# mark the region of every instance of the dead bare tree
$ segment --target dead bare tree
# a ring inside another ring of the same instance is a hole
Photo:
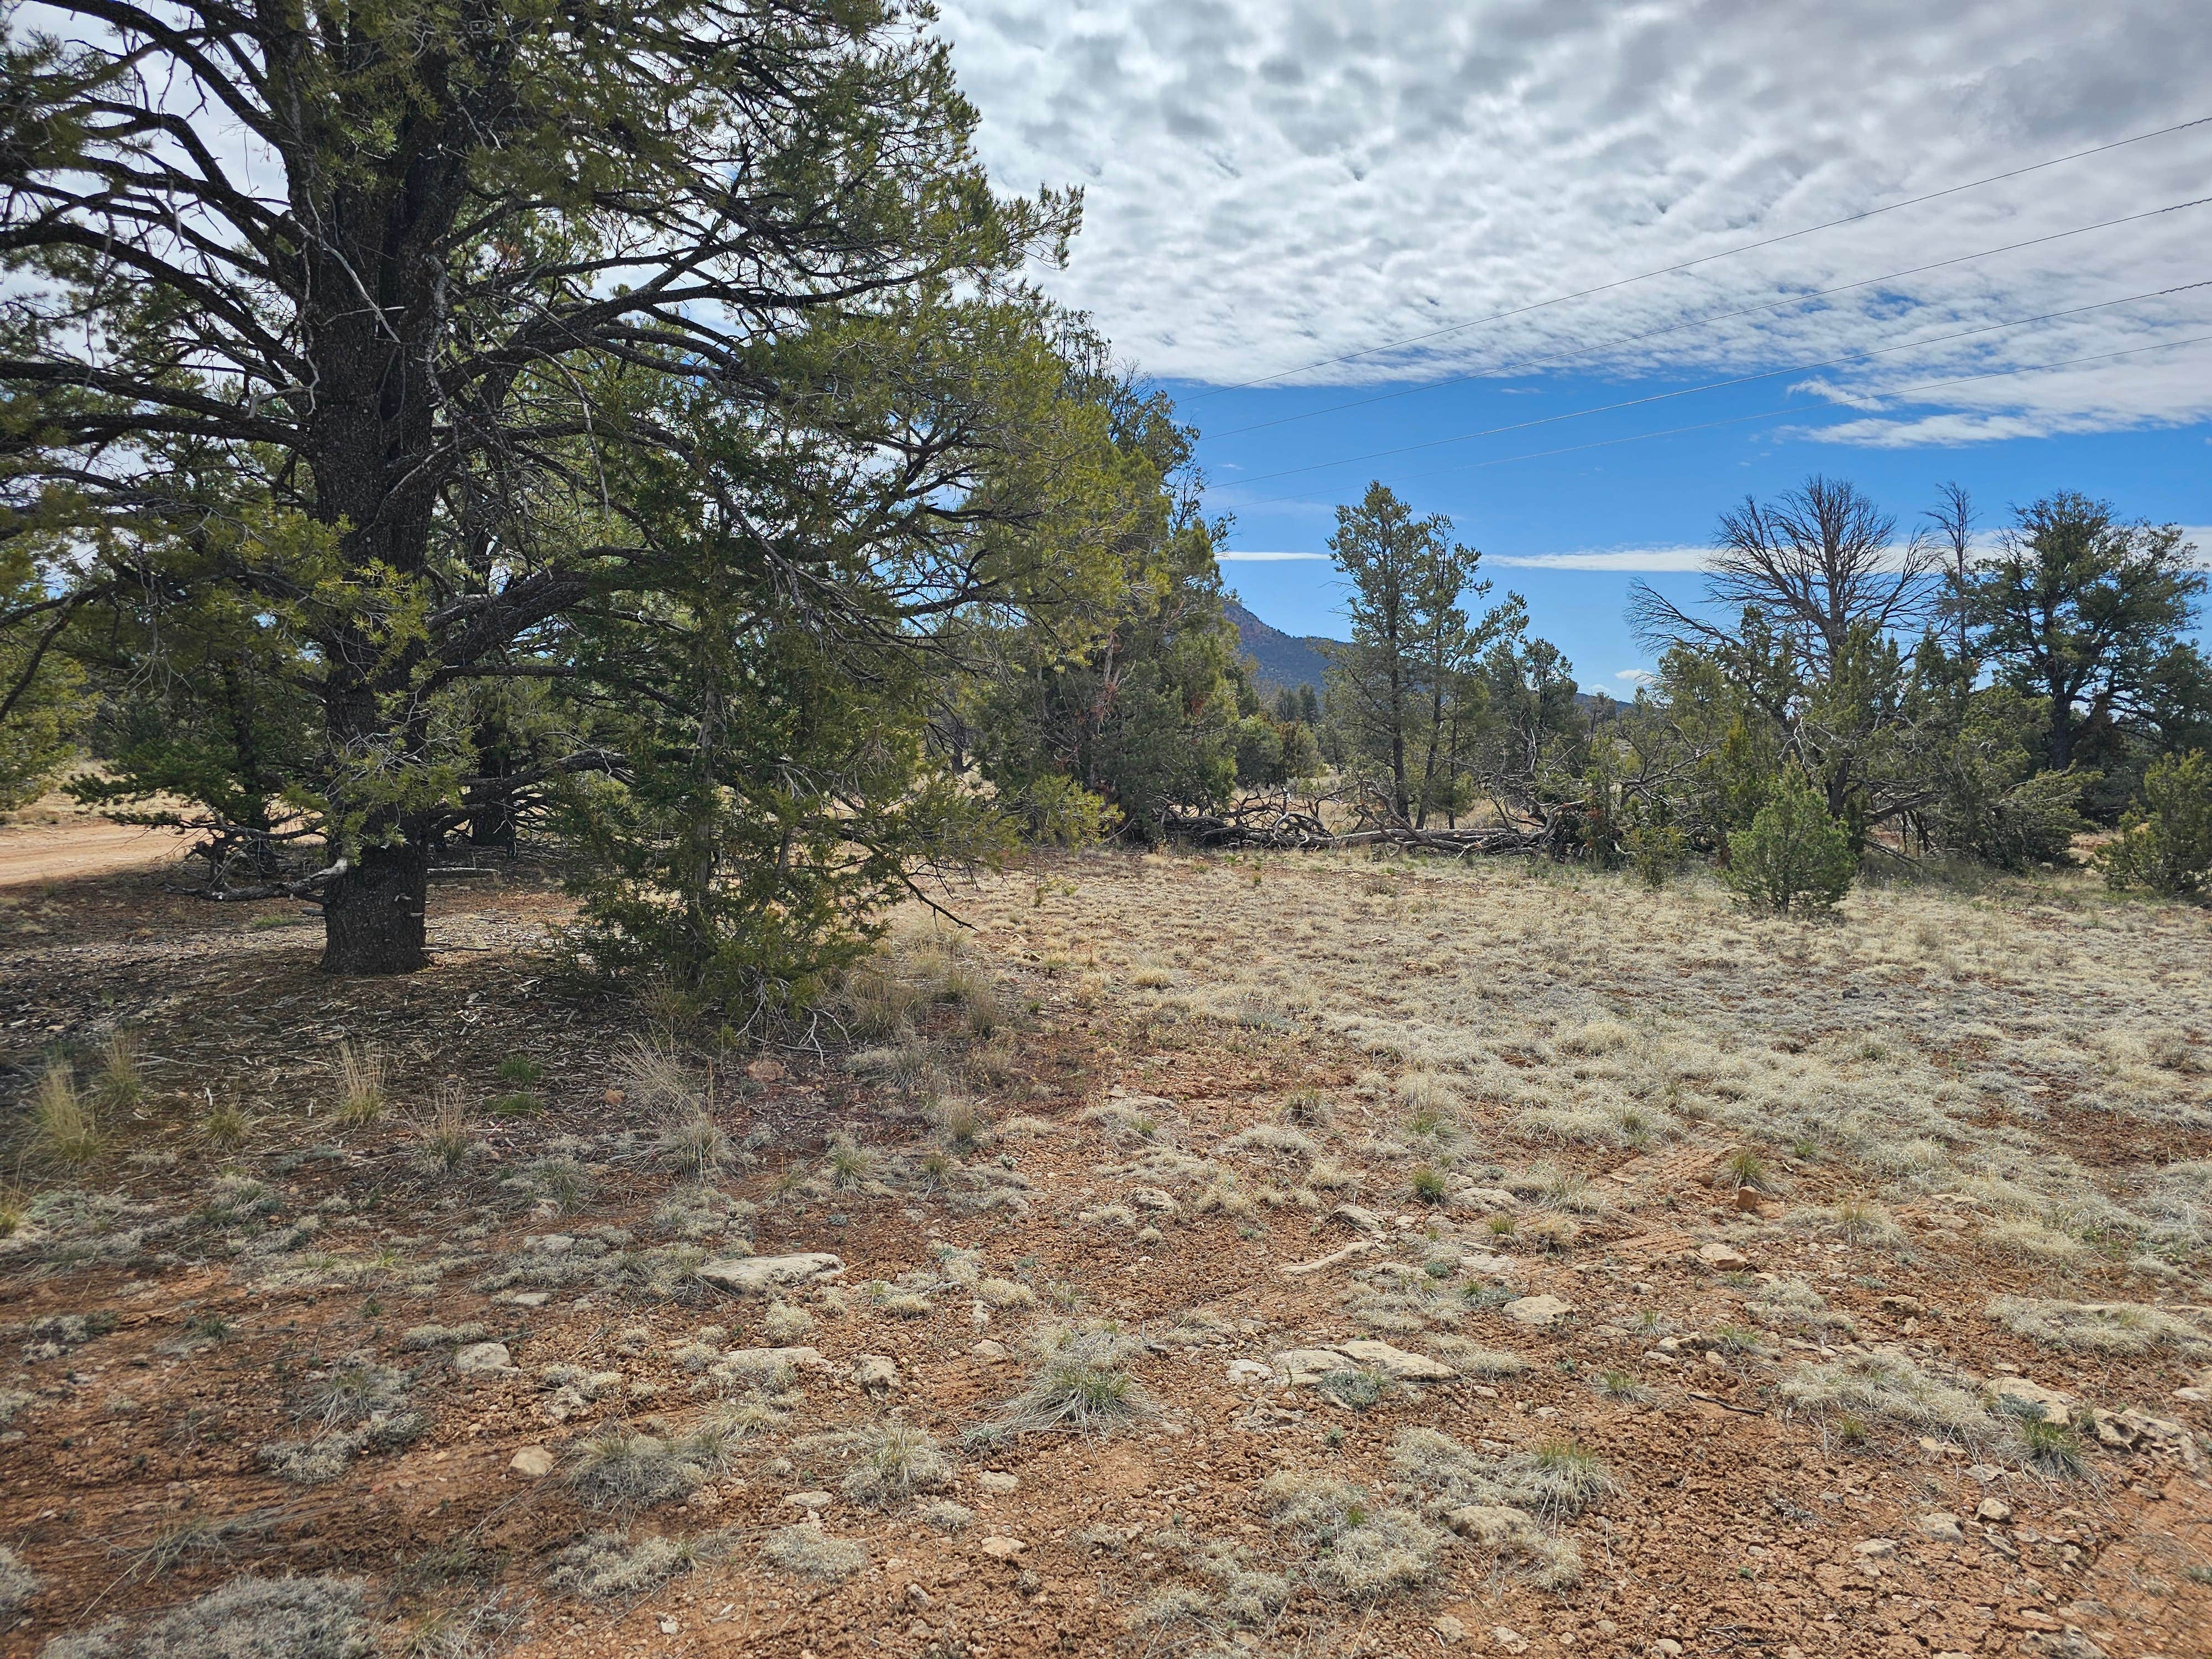
[[[1754,497],[1723,514],[1707,582],[1706,604],[1729,619],[1719,623],[1689,615],[1643,582],[1632,590],[1628,619],[1640,637],[1662,647],[1680,643],[1711,649],[1733,641],[1735,620],[1747,608],[1758,610],[1791,640],[1815,674],[1824,678],[1844,650],[1855,627],[1868,626],[1879,636],[1913,626],[1925,615],[1932,596],[1930,578],[1942,557],[1936,545],[1917,532],[1899,547],[1895,520],[1849,482],[1816,475],[1774,501],[1761,503]]]

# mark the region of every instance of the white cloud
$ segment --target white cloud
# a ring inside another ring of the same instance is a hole
[[[1223,562],[1326,561],[1330,556],[1325,553],[1301,551],[1234,550],[1217,550],[1216,558]]]
[[[979,148],[1002,185],[1083,184],[1087,222],[1069,270],[1046,279],[1152,373],[1227,385],[1534,302],[2206,113],[2212,40],[2194,8],[2162,0],[2021,0],[2000,7],[1942,0],[1850,0],[1826,8],[1746,6],[1738,0],[1071,0],[1060,6],[945,0],[944,21],[963,87],[984,112]],[[2169,204],[2204,193],[2209,126],[1295,379],[1349,385],[1496,372],[1514,362]],[[1567,366],[1621,374],[1767,368],[2197,280],[2211,206],[1595,353]],[[2064,432],[2212,417],[2212,345],[1931,393],[1932,405],[1899,411],[1878,401],[1838,442],[1958,443],[2015,431]],[[1834,391],[1862,403],[1909,382],[2110,351],[2201,331],[2212,305],[2203,292],[1914,351],[1827,374]]]
[[[1692,572],[1705,569],[1711,550],[1691,545],[1642,549],[1510,556],[1485,554],[1484,563],[1514,568],[1620,572]]]
[[[1657,683],[1658,676],[1651,671],[1639,667],[1619,670],[1613,678],[1626,683],[1632,688]]]

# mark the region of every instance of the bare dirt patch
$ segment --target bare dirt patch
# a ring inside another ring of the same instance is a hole
[[[2085,886],[1863,894],[1829,927],[1752,922],[1711,894],[1509,870],[1114,856],[1053,859],[956,896],[979,930],[963,945],[913,918],[840,1017],[782,1049],[732,1054],[578,980],[547,946],[565,903],[521,871],[434,890],[428,973],[368,984],[317,975],[318,929],[165,895],[153,873],[101,873],[38,889],[0,945],[11,1229],[0,1257],[0,1652],[107,1628],[115,1654],[249,1631],[277,1651],[716,1655],[1485,1652],[2193,1653],[2212,1626],[2204,1229],[2212,1224],[2212,1013],[2203,914],[2110,903]],[[95,1120],[91,1149],[67,1161],[33,1121],[59,1067]],[[338,1046],[379,1056],[379,1109],[347,1103]]]

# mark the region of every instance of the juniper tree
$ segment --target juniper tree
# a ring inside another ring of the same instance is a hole
[[[0,328],[0,531],[46,538],[39,596],[0,615],[11,641],[138,596],[189,607],[219,594],[270,635],[264,653],[313,704],[315,751],[300,758],[292,796],[331,862],[293,890],[320,892],[332,971],[402,971],[422,963],[426,866],[437,837],[507,787],[470,750],[465,689],[506,679],[574,677],[562,640],[582,614],[651,611],[655,553],[605,479],[614,449],[684,450],[647,380],[705,387],[761,437],[751,468],[889,476],[972,540],[1006,501],[964,507],[948,454],[980,441],[974,422],[942,432],[900,420],[896,385],[866,368],[875,332],[931,325],[954,293],[987,294],[1073,228],[1072,199],[996,198],[969,147],[975,120],[922,9],[889,0],[648,0],[617,9],[510,0],[386,0],[246,6],[225,0],[63,0],[36,13],[66,40],[9,18],[0,105],[0,253],[14,273]],[[819,570],[789,562],[787,527],[750,520],[744,467],[725,471],[730,538],[797,609],[846,612]],[[598,763],[587,752],[545,757],[538,775]]]

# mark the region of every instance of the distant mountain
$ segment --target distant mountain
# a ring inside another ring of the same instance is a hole
[[[1311,685],[1317,695],[1322,691],[1328,663],[1328,650],[1341,642],[1318,636],[1293,636],[1265,623],[1233,599],[1225,603],[1225,614],[1237,629],[1243,654],[1252,659],[1257,670],[1252,678],[1255,689],[1269,699],[1280,689]]]

